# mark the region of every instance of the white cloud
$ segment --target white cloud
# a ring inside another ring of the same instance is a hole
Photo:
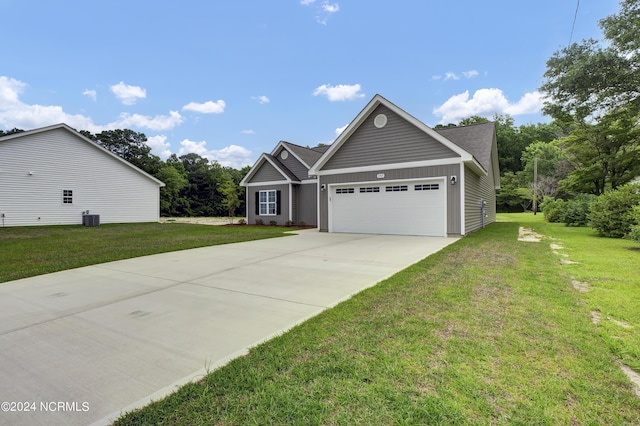
[[[178,154],[179,156],[191,153],[195,153],[211,161],[216,161],[223,166],[233,167],[234,168],[239,169],[247,165],[252,165],[253,161],[251,157],[251,151],[243,147],[236,145],[231,145],[218,150],[209,150],[206,146],[206,141],[197,142],[186,139],[180,142],[181,147]]]
[[[27,87],[27,84],[17,80],[4,76],[0,76],[0,109],[9,107],[16,104],[20,103],[19,99],[19,95],[23,92],[25,87]]]
[[[111,90],[118,99],[125,105],[134,105],[138,99],[146,98],[146,90],[138,86],[134,86],[128,85],[122,81],[117,84],[110,86]]]
[[[163,135],[155,135],[147,138],[147,144],[151,149],[152,153],[159,156],[162,160],[166,160],[172,153],[170,149],[170,145],[167,141],[167,137]]]
[[[348,127],[349,123],[348,123],[342,127],[336,128],[335,131],[336,137],[337,137]]]
[[[315,89],[313,93],[314,96],[323,95],[327,96],[329,101],[339,101],[352,100],[366,96],[362,93],[359,93],[361,89],[360,84],[350,85],[341,85],[333,86],[324,84]]]
[[[242,130],[241,133],[243,134],[252,135],[256,133],[254,130],[249,129],[247,130]]]
[[[323,0],[320,4],[316,6],[316,20],[319,24],[323,25],[327,25],[329,18],[340,10],[340,7],[338,3],[331,3],[327,0]],[[310,6],[315,4],[317,0],[300,0],[300,4],[304,6]]]
[[[172,129],[183,122],[183,118],[178,111],[170,111],[169,115],[157,115],[152,117],[138,114],[121,113],[119,120],[116,121],[106,126],[109,128],[129,128],[133,127],[140,128],[147,128],[154,131],[163,131]]]
[[[91,90],[87,89],[83,91],[83,95],[87,96],[95,102],[97,99],[97,93],[95,90]]]
[[[440,80],[444,79],[444,81],[451,80],[460,80],[460,76],[453,72],[449,71],[442,75],[433,75],[431,80]],[[470,71],[465,71],[460,74],[467,79],[471,79],[479,75],[479,72],[476,70],[468,70]]]
[[[541,111],[543,104],[543,95],[537,91],[525,94],[517,103],[510,103],[504,94],[502,90],[495,88],[477,90],[471,98],[468,91],[453,96],[440,106],[433,109],[433,114],[441,117],[440,123],[451,123],[475,115],[486,117],[490,117],[496,114],[502,114],[517,115],[537,113]]]
[[[329,13],[329,14],[336,13],[339,11],[339,4],[335,3],[336,4],[330,4],[326,2],[321,5],[323,11]]]
[[[19,128],[27,130],[43,127],[60,123],[64,123],[79,130],[86,130],[93,133],[120,128],[144,128],[156,131],[170,130],[179,125],[183,122],[183,117],[176,111],[170,111],[169,115],[146,116],[137,114],[122,113],[116,121],[103,125],[95,124],[91,118],[80,114],[70,114],[64,111],[61,106],[52,105],[46,106],[36,104],[32,105],[26,104],[19,100],[19,96],[28,84],[0,75],[0,127],[9,128]]]
[[[217,102],[209,101],[203,103],[199,103],[191,102],[183,107],[182,110],[197,112],[207,114],[216,114],[223,113],[226,106],[225,100],[218,100]]]
[[[270,99],[266,96],[255,96],[251,98],[251,99],[255,100],[261,104],[269,103],[270,101]]]

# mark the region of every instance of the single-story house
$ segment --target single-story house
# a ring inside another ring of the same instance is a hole
[[[309,169],[322,155],[330,146],[323,146],[312,148],[307,148],[287,142],[281,140],[270,154],[263,153],[242,181],[241,185],[247,187],[246,207],[247,211],[247,223],[254,223],[258,218],[267,224],[273,220],[282,225],[288,222],[298,224],[317,226],[317,200],[318,196],[317,179],[309,175]]]
[[[82,224],[85,214],[98,215],[99,223],[158,222],[160,190],[164,183],[103,148],[64,123],[51,126],[0,137],[0,222],[0,226],[18,226]]]
[[[263,154],[242,182],[247,188],[247,222],[252,223],[258,218],[267,223],[272,219],[281,224],[286,221],[298,222],[302,210],[308,218],[308,209],[316,208],[317,220],[304,222],[318,226],[320,231],[335,232],[442,236],[465,235],[495,221],[496,207],[495,191],[500,186],[495,123],[485,123],[468,126],[437,129],[431,128],[381,96],[376,95],[328,148],[304,148],[304,152],[314,151],[317,158],[309,157],[295,173],[286,162],[294,145],[280,142],[271,155]],[[301,197],[290,188],[303,183],[316,191],[316,202]]]

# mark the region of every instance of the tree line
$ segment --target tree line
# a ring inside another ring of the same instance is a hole
[[[250,169],[249,165],[239,170],[231,167],[225,167],[216,162],[192,153],[180,156],[173,154],[165,161],[151,153],[145,134],[126,129],[104,131],[96,134],[81,130],[81,134],[111,152],[119,156],[150,175],[165,183],[164,187],[160,188],[160,216],[196,217],[209,216],[244,216],[244,188],[238,185]],[[0,137],[25,131],[15,128],[7,131],[0,130]]]
[[[231,167],[222,166],[218,162],[209,160],[195,153],[190,153],[180,156],[173,154],[165,161],[152,154],[145,135],[128,129],[107,130],[94,135],[86,131],[79,132],[109,151],[119,156],[149,174],[164,182],[165,186],[160,189],[160,216],[196,217],[207,216],[244,216],[244,189],[238,185],[251,168],[247,166],[239,170]]]

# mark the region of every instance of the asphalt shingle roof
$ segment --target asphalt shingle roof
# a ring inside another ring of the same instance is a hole
[[[466,126],[445,128],[433,129],[437,132],[472,155],[485,170],[491,170],[491,153],[493,140],[493,136],[495,131],[495,123],[491,122]]]

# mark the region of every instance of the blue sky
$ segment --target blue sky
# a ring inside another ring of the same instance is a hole
[[[26,130],[64,122],[75,128],[96,133],[106,129],[129,128],[146,134],[154,153],[165,159],[168,155],[192,152],[235,168],[251,164],[264,152],[270,152],[280,139],[305,146],[331,142],[375,94],[380,94],[430,126],[476,115],[491,117],[496,113],[512,115],[518,124],[549,120],[539,114],[543,99],[536,89],[541,85],[546,59],[569,42],[577,1],[451,0],[399,0],[393,3],[358,0],[255,0],[113,1],[0,0],[2,52],[0,58],[0,128]],[[601,37],[597,21],[619,10],[615,0],[581,0],[572,40]]]

